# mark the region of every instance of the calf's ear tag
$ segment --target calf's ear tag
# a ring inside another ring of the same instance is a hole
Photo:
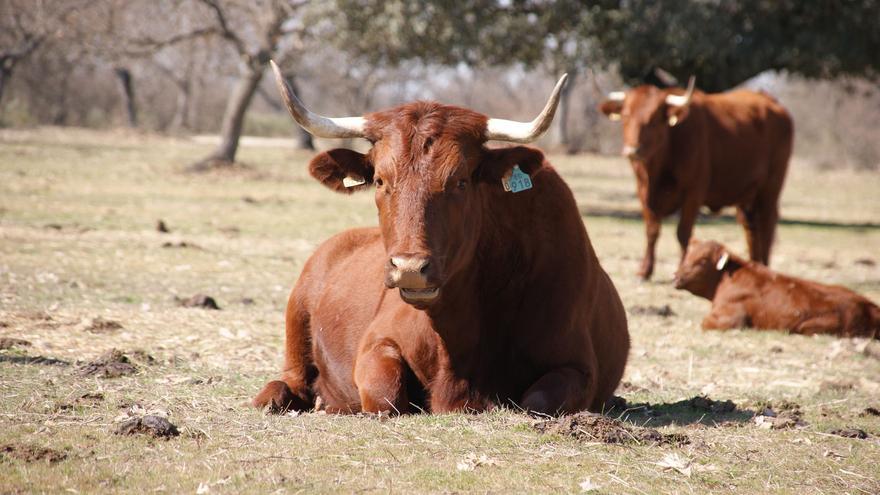
[[[528,174],[527,174],[520,169],[518,165],[514,165],[509,175],[502,178],[502,184],[505,191],[509,191],[515,193],[527,190],[532,188],[532,182]]]
[[[363,178],[357,177],[353,177],[345,176],[342,182],[344,187],[349,188],[361,185],[367,181]]]
[[[729,259],[729,253],[725,251],[719,259],[716,265],[716,269],[719,271],[723,270],[727,263]]]
[[[674,115],[673,115],[669,117],[668,122],[669,126],[672,127],[676,126],[677,125],[679,121],[678,116]]]

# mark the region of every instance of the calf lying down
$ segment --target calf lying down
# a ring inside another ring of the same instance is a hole
[[[880,308],[864,297],[844,287],[821,284],[777,273],[764,266],[731,254],[724,246],[716,242],[691,240],[685,256],[676,274],[675,286],[712,301],[712,309],[702,322],[703,329],[728,329],[748,327],[763,329],[778,329],[800,334],[831,334],[848,337],[857,336],[880,338]]]

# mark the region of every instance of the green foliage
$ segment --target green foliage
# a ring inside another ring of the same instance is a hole
[[[487,0],[418,2],[410,0],[336,0],[333,10],[335,42],[345,50],[375,63],[394,64],[411,59],[443,64],[495,65],[522,63],[528,66],[542,63],[556,71],[560,69],[575,70],[590,65],[617,66],[627,83],[638,84],[658,66],[683,79],[695,73],[702,88],[713,92],[730,88],[766,70],[783,70],[810,77],[853,76],[875,78],[880,74],[880,32],[875,25],[880,16],[880,0],[867,0],[803,2],[799,0],[604,0],[507,1]]]

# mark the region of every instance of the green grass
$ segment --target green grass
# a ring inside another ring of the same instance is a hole
[[[243,405],[278,370],[283,340],[283,312],[287,294],[302,265],[319,242],[344,228],[376,223],[371,194],[343,196],[330,193],[308,177],[304,166],[311,155],[278,146],[243,147],[240,157],[253,171],[195,176],[181,171],[209,150],[204,144],[149,135],[48,128],[30,131],[0,130],[0,336],[26,339],[34,345],[0,351],[0,492],[171,493],[205,491],[209,493],[270,492],[578,492],[587,478],[603,493],[880,493],[880,417],[859,415],[868,406],[880,407],[880,349],[877,343],[754,331],[702,332],[698,326],[710,303],[672,289],[670,282],[679,255],[672,218],[663,227],[654,282],[640,283],[634,275],[645,243],[630,169],[622,159],[587,155],[551,157],[577,195],[594,246],[628,307],[670,305],[674,316],[629,315],[633,346],[620,394],[631,403],[651,402],[659,417],[633,412],[628,421],[688,435],[690,443],[684,446],[604,445],[533,431],[534,419],[515,411],[376,419],[322,415],[266,416]],[[880,175],[865,172],[813,170],[794,163],[787,183],[773,265],[780,271],[853,288],[880,301]],[[183,434],[168,441],[113,434],[117,418],[133,404],[166,412]],[[132,376],[105,379],[77,376],[75,362],[90,360],[112,348],[144,351],[157,359]],[[808,427],[765,431],[751,422],[751,411],[764,401],[799,403]],[[716,239],[743,253],[745,246],[740,228],[725,217],[704,219],[697,227],[697,237]],[[716,416],[692,409],[680,401],[700,394],[736,401],[741,412]],[[2,452],[8,445],[46,447],[68,454],[61,462],[29,461]],[[180,308],[174,300],[200,292],[215,296],[223,311]],[[97,335],[86,330],[88,320],[97,316],[120,321],[124,329]],[[865,441],[828,435],[830,429],[856,426],[873,435]],[[671,453],[690,462],[690,476],[658,465]],[[484,455],[489,462],[459,471],[458,463]],[[70,365],[34,364],[35,356],[61,359]],[[162,248],[166,241],[195,243],[199,248]],[[173,230],[163,235],[154,228],[160,218]],[[102,400],[77,399],[86,393],[101,393]]]

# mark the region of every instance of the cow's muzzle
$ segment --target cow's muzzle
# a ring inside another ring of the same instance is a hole
[[[390,257],[386,267],[387,273],[386,285],[390,288],[398,288],[402,299],[406,302],[418,306],[425,305],[433,301],[439,296],[440,288],[431,281],[433,266],[429,258],[423,256],[407,255],[395,255]]]

